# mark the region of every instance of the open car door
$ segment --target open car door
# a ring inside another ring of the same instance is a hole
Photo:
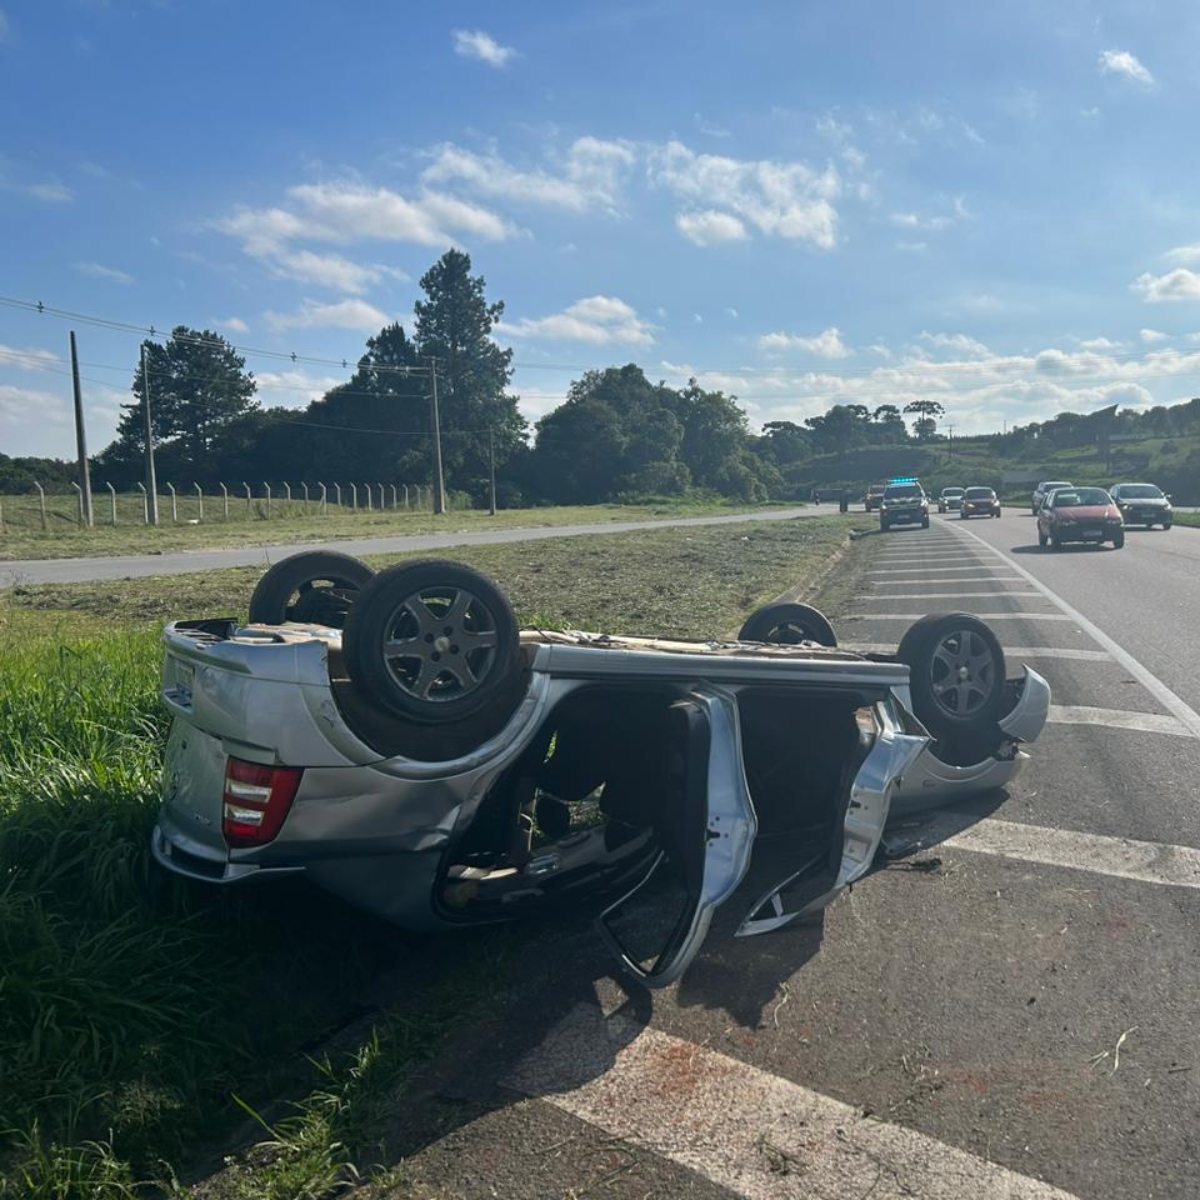
[[[601,936],[627,972],[649,987],[664,987],[679,978],[699,951],[717,908],[737,889],[748,867],[758,825],[743,771],[737,703],[732,695],[716,687],[702,687],[669,706],[665,728],[664,767],[660,795],[647,800],[655,805],[654,823],[661,849],[635,886],[600,914],[597,923]]]

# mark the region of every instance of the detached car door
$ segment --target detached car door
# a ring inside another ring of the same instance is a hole
[[[734,695],[716,687],[700,687],[670,706],[667,716],[664,753],[666,769],[661,804],[654,818],[661,849],[650,867],[633,888],[603,911],[596,922],[602,938],[627,972],[651,987],[663,987],[678,979],[695,957],[706,937],[716,909],[732,895],[746,874],[758,826],[743,771],[737,705]]]

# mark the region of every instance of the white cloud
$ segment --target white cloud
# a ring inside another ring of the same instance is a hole
[[[729,214],[713,210],[679,214],[674,222],[681,233],[696,245],[706,247],[724,242],[745,240],[748,236],[745,226],[741,220]]]
[[[550,340],[575,341],[598,345],[620,344],[649,345],[654,343],[654,326],[640,317],[634,308],[618,298],[596,295],[576,302],[562,312],[539,318],[524,318],[514,323],[502,322],[496,326],[497,334],[511,338],[534,338]]]
[[[819,173],[804,163],[763,160],[743,160],[695,152],[676,140],[650,152],[647,169],[652,183],[667,190],[680,199],[699,209],[731,212],[768,236],[808,242],[824,250],[836,246],[838,213],[833,203],[841,193],[841,181],[836,168],[829,166]]]
[[[80,273],[89,277],[103,279],[125,285],[129,285],[135,282],[134,278],[124,271],[94,262],[81,262],[76,264],[76,268]]]
[[[731,306],[727,306],[724,311],[730,317],[735,320],[739,318],[739,312],[737,308]]]
[[[313,375],[303,370],[296,369],[281,372],[255,371],[255,379],[259,391],[271,394],[267,403],[287,407],[300,407],[322,397],[331,389],[345,382],[345,378]],[[352,370],[354,364],[347,364]]]
[[[1102,110],[1097,106],[1080,109],[1080,116],[1089,119],[1098,118],[1101,114]]]
[[[518,203],[543,205],[580,213],[595,209],[617,212],[621,206],[621,196],[627,176],[636,159],[633,146],[621,141],[608,141],[588,136],[577,139],[571,146],[557,172],[518,169],[493,152],[483,155],[446,143],[435,151],[432,164],[422,173],[422,181],[427,184],[460,183],[472,191]]]
[[[1154,344],[1169,340],[1169,335],[1167,333],[1147,328],[1140,329],[1140,336],[1142,341],[1147,344]]]
[[[728,138],[732,135],[729,130],[720,127],[705,119],[701,113],[698,112],[694,114],[694,122],[699,132],[707,136],[722,139]]]
[[[1146,86],[1152,86],[1156,81],[1151,72],[1129,51],[1108,50],[1101,53],[1099,62],[1102,73],[1120,75]]]
[[[504,68],[519,53],[513,48],[502,45],[484,31],[478,30],[471,31],[457,30],[453,33],[455,54],[485,62],[496,68]]]
[[[65,424],[67,417],[67,406],[63,396],[34,389],[29,389],[3,383],[0,387],[0,423],[10,426],[47,421],[57,424]]]
[[[1200,264],[1200,243],[1176,247],[1169,251],[1164,257],[1176,262],[1186,265],[1193,265]]]
[[[366,291],[369,285],[376,284],[386,277],[402,280],[409,278],[403,271],[377,264],[362,265],[335,254],[319,254],[309,250],[282,248],[265,256],[273,273],[279,277],[314,284],[357,295]]]
[[[970,219],[971,215],[965,204],[964,197],[955,197],[950,212],[926,217],[914,211],[893,212],[889,217],[890,222],[899,228],[937,232],[945,229],[958,222]]]
[[[224,319],[214,319],[212,323],[216,328],[232,333],[244,334],[250,331],[247,323],[239,317],[232,316]]]
[[[1148,303],[1174,302],[1200,299],[1200,275],[1184,267],[1180,267],[1161,276],[1144,273],[1130,286]]]
[[[774,351],[797,348],[820,357],[831,359],[840,359],[848,357],[853,351],[843,342],[839,329],[831,326],[816,336],[807,337],[783,332],[768,333],[759,338],[759,347],[765,350]]]
[[[942,332],[936,333],[922,332],[919,339],[935,349],[946,350],[972,357],[988,357],[992,353],[988,347],[977,340],[964,333],[951,334]]]
[[[264,318],[269,328],[277,332],[293,329],[332,328],[376,332],[392,321],[387,314],[370,304],[358,299],[348,299],[335,303],[323,304],[307,298],[295,313],[278,313],[271,311],[264,313]]]
[[[976,312],[990,313],[999,312],[1004,309],[1004,302],[996,296],[986,293],[974,293],[963,296],[959,302],[960,306]]]
[[[14,367],[24,370],[37,370],[59,363],[60,359],[52,352],[46,349],[34,347],[21,349],[0,343],[0,367]]]
[[[897,249],[903,252],[910,253],[921,253],[928,250],[928,243],[921,241],[898,240],[895,244]]]
[[[62,203],[68,203],[74,200],[74,191],[58,182],[45,182],[35,184],[9,185],[9,190],[13,190],[23,193],[43,202],[55,204]]]
[[[1079,343],[1084,350],[1098,351],[1113,350],[1120,349],[1124,343],[1117,342],[1103,336],[1093,338],[1084,340]]]

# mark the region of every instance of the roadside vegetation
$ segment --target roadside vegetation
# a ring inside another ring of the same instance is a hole
[[[0,1198],[127,1200],[151,1180],[177,1197],[326,1197],[387,1159],[380,1142],[386,1110],[447,1031],[505,986],[504,964],[514,935],[504,931],[470,935],[470,945],[418,939],[370,920],[299,884],[230,893],[166,878],[152,868],[148,852],[166,722],[157,698],[160,626],[165,618],[244,614],[258,569],[117,583],[13,588],[0,598]],[[816,575],[844,544],[853,518],[643,532],[464,549],[457,556],[498,578],[524,621],[699,637],[726,634],[751,608]],[[217,1180],[196,1191],[178,1164]],[[232,1143],[238,1152],[224,1164],[221,1150]]]
[[[0,560],[33,560],[85,556],[129,555],[200,549],[289,544],[435,533],[482,533],[493,529],[603,523],[729,514],[772,506],[736,503],[717,497],[647,499],[636,503],[502,509],[493,517],[486,510],[452,506],[445,515],[392,509],[390,491],[385,495],[389,508],[351,511],[348,488],[340,511],[331,501],[323,514],[314,500],[307,506],[297,499],[289,505],[276,496],[268,518],[264,501],[258,498],[248,507],[244,497],[230,500],[230,519],[225,522],[219,498],[206,497],[204,524],[188,524],[199,516],[195,497],[178,499],[178,522],[171,522],[165,498],[161,502],[159,526],[144,525],[140,498],[121,496],[117,526],[108,525],[107,501],[97,498],[97,525],[90,529],[79,528],[74,498],[47,496],[48,530],[42,531],[37,496],[1,497],[5,524],[0,536]]]

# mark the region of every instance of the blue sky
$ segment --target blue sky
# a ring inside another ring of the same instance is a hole
[[[553,408],[582,369],[638,361],[651,377],[682,384],[690,374],[738,395],[754,421],[805,418],[839,401],[875,405],[936,397],[962,433],[1044,418],[1062,409],[1175,402],[1200,392],[1200,162],[1193,150],[1200,99],[1200,6],[1181,0],[885,4],[860,0],[722,5],[662,0],[621,5],[325,3],[211,0],[0,0],[0,295],[139,325],[216,327],[245,348],[353,361],[383,320],[410,317],[419,277],[449,244],[466,248],[507,312],[498,338],[516,349],[516,390],[531,418]],[[71,456],[66,321],[0,306],[0,453]],[[78,323],[92,449],[109,441],[137,354],[137,335]],[[340,369],[249,354],[264,404],[300,405],[344,377]]]

